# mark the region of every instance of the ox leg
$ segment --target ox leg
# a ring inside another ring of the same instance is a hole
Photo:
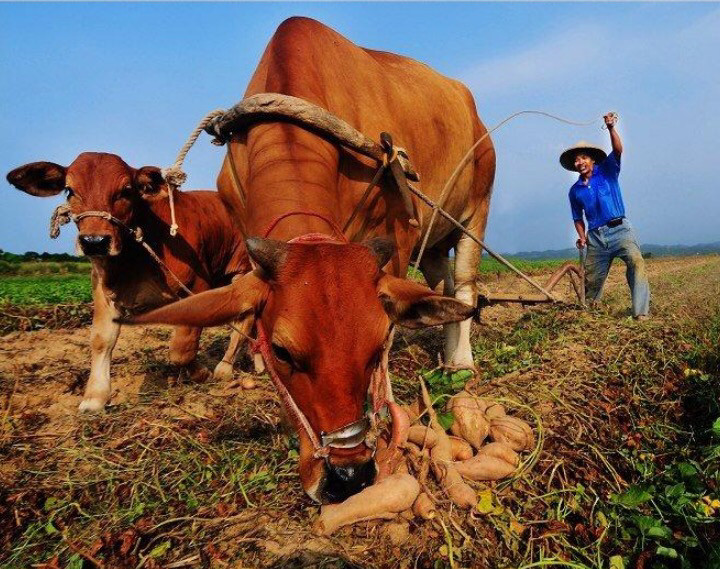
[[[96,412],[102,410],[111,397],[110,364],[113,350],[120,332],[120,325],[113,321],[119,314],[114,305],[106,296],[99,282],[99,278],[93,273],[93,301],[94,305],[93,318],[90,333],[91,359],[91,366],[90,375],[82,401],[79,406],[79,411]]]
[[[467,236],[463,235],[456,247],[454,278],[454,298],[472,306],[477,306],[477,296],[476,273],[481,255],[481,248]],[[445,359],[447,364],[453,367],[469,369],[475,369],[470,340],[471,322],[470,318],[462,322],[446,325]],[[450,296],[450,292],[446,290],[446,294]]]
[[[174,328],[170,346],[170,359],[171,363],[182,367],[192,381],[204,381],[209,375],[209,371],[198,364],[196,359],[202,328],[186,326],[178,326]]]
[[[230,381],[233,377],[233,367],[243,342],[251,330],[253,322],[253,318],[246,318],[246,319],[235,321],[231,330],[230,338],[228,347],[222,360],[216,366],[213,373],[213,379],[220,381]]]

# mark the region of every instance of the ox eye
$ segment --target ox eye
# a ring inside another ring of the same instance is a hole
[[[288,350],[278,344],[272,343],[272,350],[274,355],[278,360],[283,362],[289,365],[293,366],[293,359],[291,355]]]
[[[67,186],[64,187],[64,192],[65,192],[67,197],[69,198],[74,196],[74,193],[71,187]]]
[[[132,195],[132,189],[133,189],[131,185],[127,185],[123,187],[118,195],[118,199],[130,199]]]

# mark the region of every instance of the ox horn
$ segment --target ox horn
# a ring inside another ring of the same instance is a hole
[[[275,277],[280,267],[284,264],[287,254],[287,244],[283,242],[264,238],[254,237],[250,237],[245,240],[246,247],[249,255],[271,278]]]
[[[378,268],[381,269],[387,264],[395,252],[395,246],[393,242],[387,238],[375,237],[363,242],[363,245],[371,250],[377,260]]]

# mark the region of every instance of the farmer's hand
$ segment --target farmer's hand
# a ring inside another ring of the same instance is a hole
[[[602,118],[604,118],[605,124],[608,129],[613,128],[617,122],[618,118],[617,114],[613,112],[609,112]]]
[[[580,237],[582,238],[578,238],[576,242],[576,246],[578,249],[582,249],[585,247],[586,243],[586,238],[584,237]]]

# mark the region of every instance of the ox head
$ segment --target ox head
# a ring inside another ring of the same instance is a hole
[[[340,438],[327,448],[328,457],[319,458],[305,430],[297,425],[300,441],[300,476],[305,491],[318,502],[339,501],[373,483],[376,471],[372,448],[367,446],[363,431],[356,426],[363,422],[370,383],[381,359],[393,323],[413,328],[419,328],[463,320],[473,314],[474,308],[452,298],[444,297],[421,285],[386,274],[381,269],[393,254],[392,243],[376,238],[363,244],[334,243],[289,243],[251,237],[246,241],[247,249],[257,268],[232,284],[187,298],[132,319],[133,323],[164,323],[206,327],[252,316],[259,321],[271,346],[270,358],[280,380],[304,415],[318,440],[327,440],[329,432]]]
[[[49,162],[37,162],[24,165],[10,172],[6,178],[13,186],[33,196],[45,197],[52,196],[65,192],[73,215],[79,215],[86,212],[106,212],[125,224],[131,223],[134,209],[141,200],[155,200],[167,195],[167,188],[159,168],[148,166],[137,169],[131,168],[118,155],[86,152],[79,155],[71,165],[67,167]],[[122,249],[123,237],[120,227],[109,220],[101,217],[91,216],[78,219],[78,243],[84,254],[90,256],[118,255]]]

